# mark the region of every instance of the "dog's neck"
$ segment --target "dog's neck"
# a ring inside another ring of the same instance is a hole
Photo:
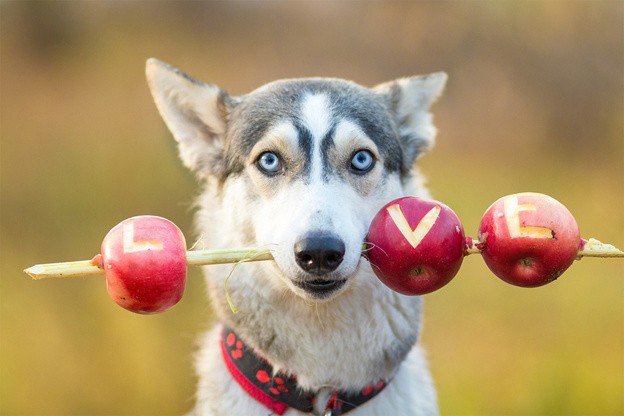
[[[250,276],[238,276],[235,284],[228,284],[228,288],[240,312],[233,314],[225,300],[222,283],[213,281],[210,288],[213,301],[222,321],[229,327],[233,328],[242,339],[269,362],[275,370],[289,374],[296,374],[301,388],[314,391],[327,387],[339,390],[359,391],[374,380],[391,378],[417,340],[420,326],[421,302],[420,298],[402,296],[386,288],[367,269],[358,274],[343,293],[331,300],[323,302],[309,302],[290,292],[265,287],[271,283],[263,280],[261,273]]]
[[[285,374],[278,372],[262,357],[249,347],[229,328],[223,328],[221,340],[221,346],[222,356],[227,367],[232,376],[247,393],[265,406],[274,413],[281,415],[289,408],[293,408],[305,413],[311,413],[318,409],[325,415],[339,415],[349,412],[373,398],[385,388],[389,380],[385,379],[376,380],[359,391],[343,391],[327,389],[323,391],[308,391],[301,389],[295,375]]]

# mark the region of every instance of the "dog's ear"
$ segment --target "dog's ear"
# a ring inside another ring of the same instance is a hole
[[[429,108],[441,94],[447,81],[447,76],[443,71],[424,76],[417,76],[399,79],[378,85],[373,90],[381,94],[395,119],[403,148],[404,156],[404,166],[410,170],[418,155],[430,148],[434,142],[437,130],[433,124],[432,117]]]
[[[153,98],[160,113],[166,124],[179,144],[179,150],[182,161],[189,168],[200,178],[204,178],[210,175],[218,176],[223,169],[223,159],[224,137],[227,125],[228,115],[238,101],[216,86],[204,83],[193,78],[176,68],[156,59],[152,58],[146,62],[146,73],[148,82]]]

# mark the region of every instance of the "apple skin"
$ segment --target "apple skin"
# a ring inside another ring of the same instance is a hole
[[[103,266],[105,271],[107,291],[110,297],[120,306],[135,313],[148,314],[163,312],[169,309],[179,302],[185,289],[187,268],[186,259],[186,243],[183,234],[175,224],[165,218],[154,216],[137,216],[125,220],[113,227],[104,238],[101,248]]]
[[[465,253],[466,244],[463,227],[457,215],[448,207],[440,202],[410,196],[397,199],[385,205],[372,220],[366,240],[366,255],[377,277],[392,290],[407,295],[423,295],[439,289],[451,281],[461,266]],[[398,205],[408,225],[402,231],[391,213]],[[416,240],[408,240],[416,236]]]
[[[526,192],[506,196],[499,199],[488,208],[482,218],[479,228],[477,245],[488,268],[503,281],[521,287],[538,287],[556,280],[573,262],[577,257],[582,244],[579,229],[575,219],[568,209],[558,201],[550,196],[538,193]]]

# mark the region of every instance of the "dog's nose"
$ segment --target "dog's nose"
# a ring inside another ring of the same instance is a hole
[[[296,261],[301,268],[306,271],[317,275],[321,275],[336,270],[342,261],[345,253],[345,246],[343,241],[335,236],[328,234],[312,234],[296,242],[294,248]]]

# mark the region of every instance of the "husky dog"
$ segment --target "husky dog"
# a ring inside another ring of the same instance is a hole
[[[177,141],[182,162],[196,175],[202,186],[196,220],[197,230],[206,248],[264,247],[270,249],[275,260],[240,264],[227,282],[227,291],[239,312],[233,313],[227,301],[224,286],[233,266],[211,266],[204,269],[210,298],[219,323],[203,337],[197,358],[198,386],[195,415],[336,415],[348,412],[353,415],[434,415],[438,413],[436,394],[422,350],[417,344],[421,327],[422,299],[396,293],[379,282],[361,251],[371,219],[385,203],[404,195],[428,196],[420,176],[413,166],[416,158],[432,145],[436,133],[429,108],[442,92],[447,76],[443,73],[399,79],[369,89],[346,80],[322,78],[278,80],[242,96],[233,96],[216,86],[202,82],[159,60],[149,59],[146,67],[148,82],[158,110]]]

